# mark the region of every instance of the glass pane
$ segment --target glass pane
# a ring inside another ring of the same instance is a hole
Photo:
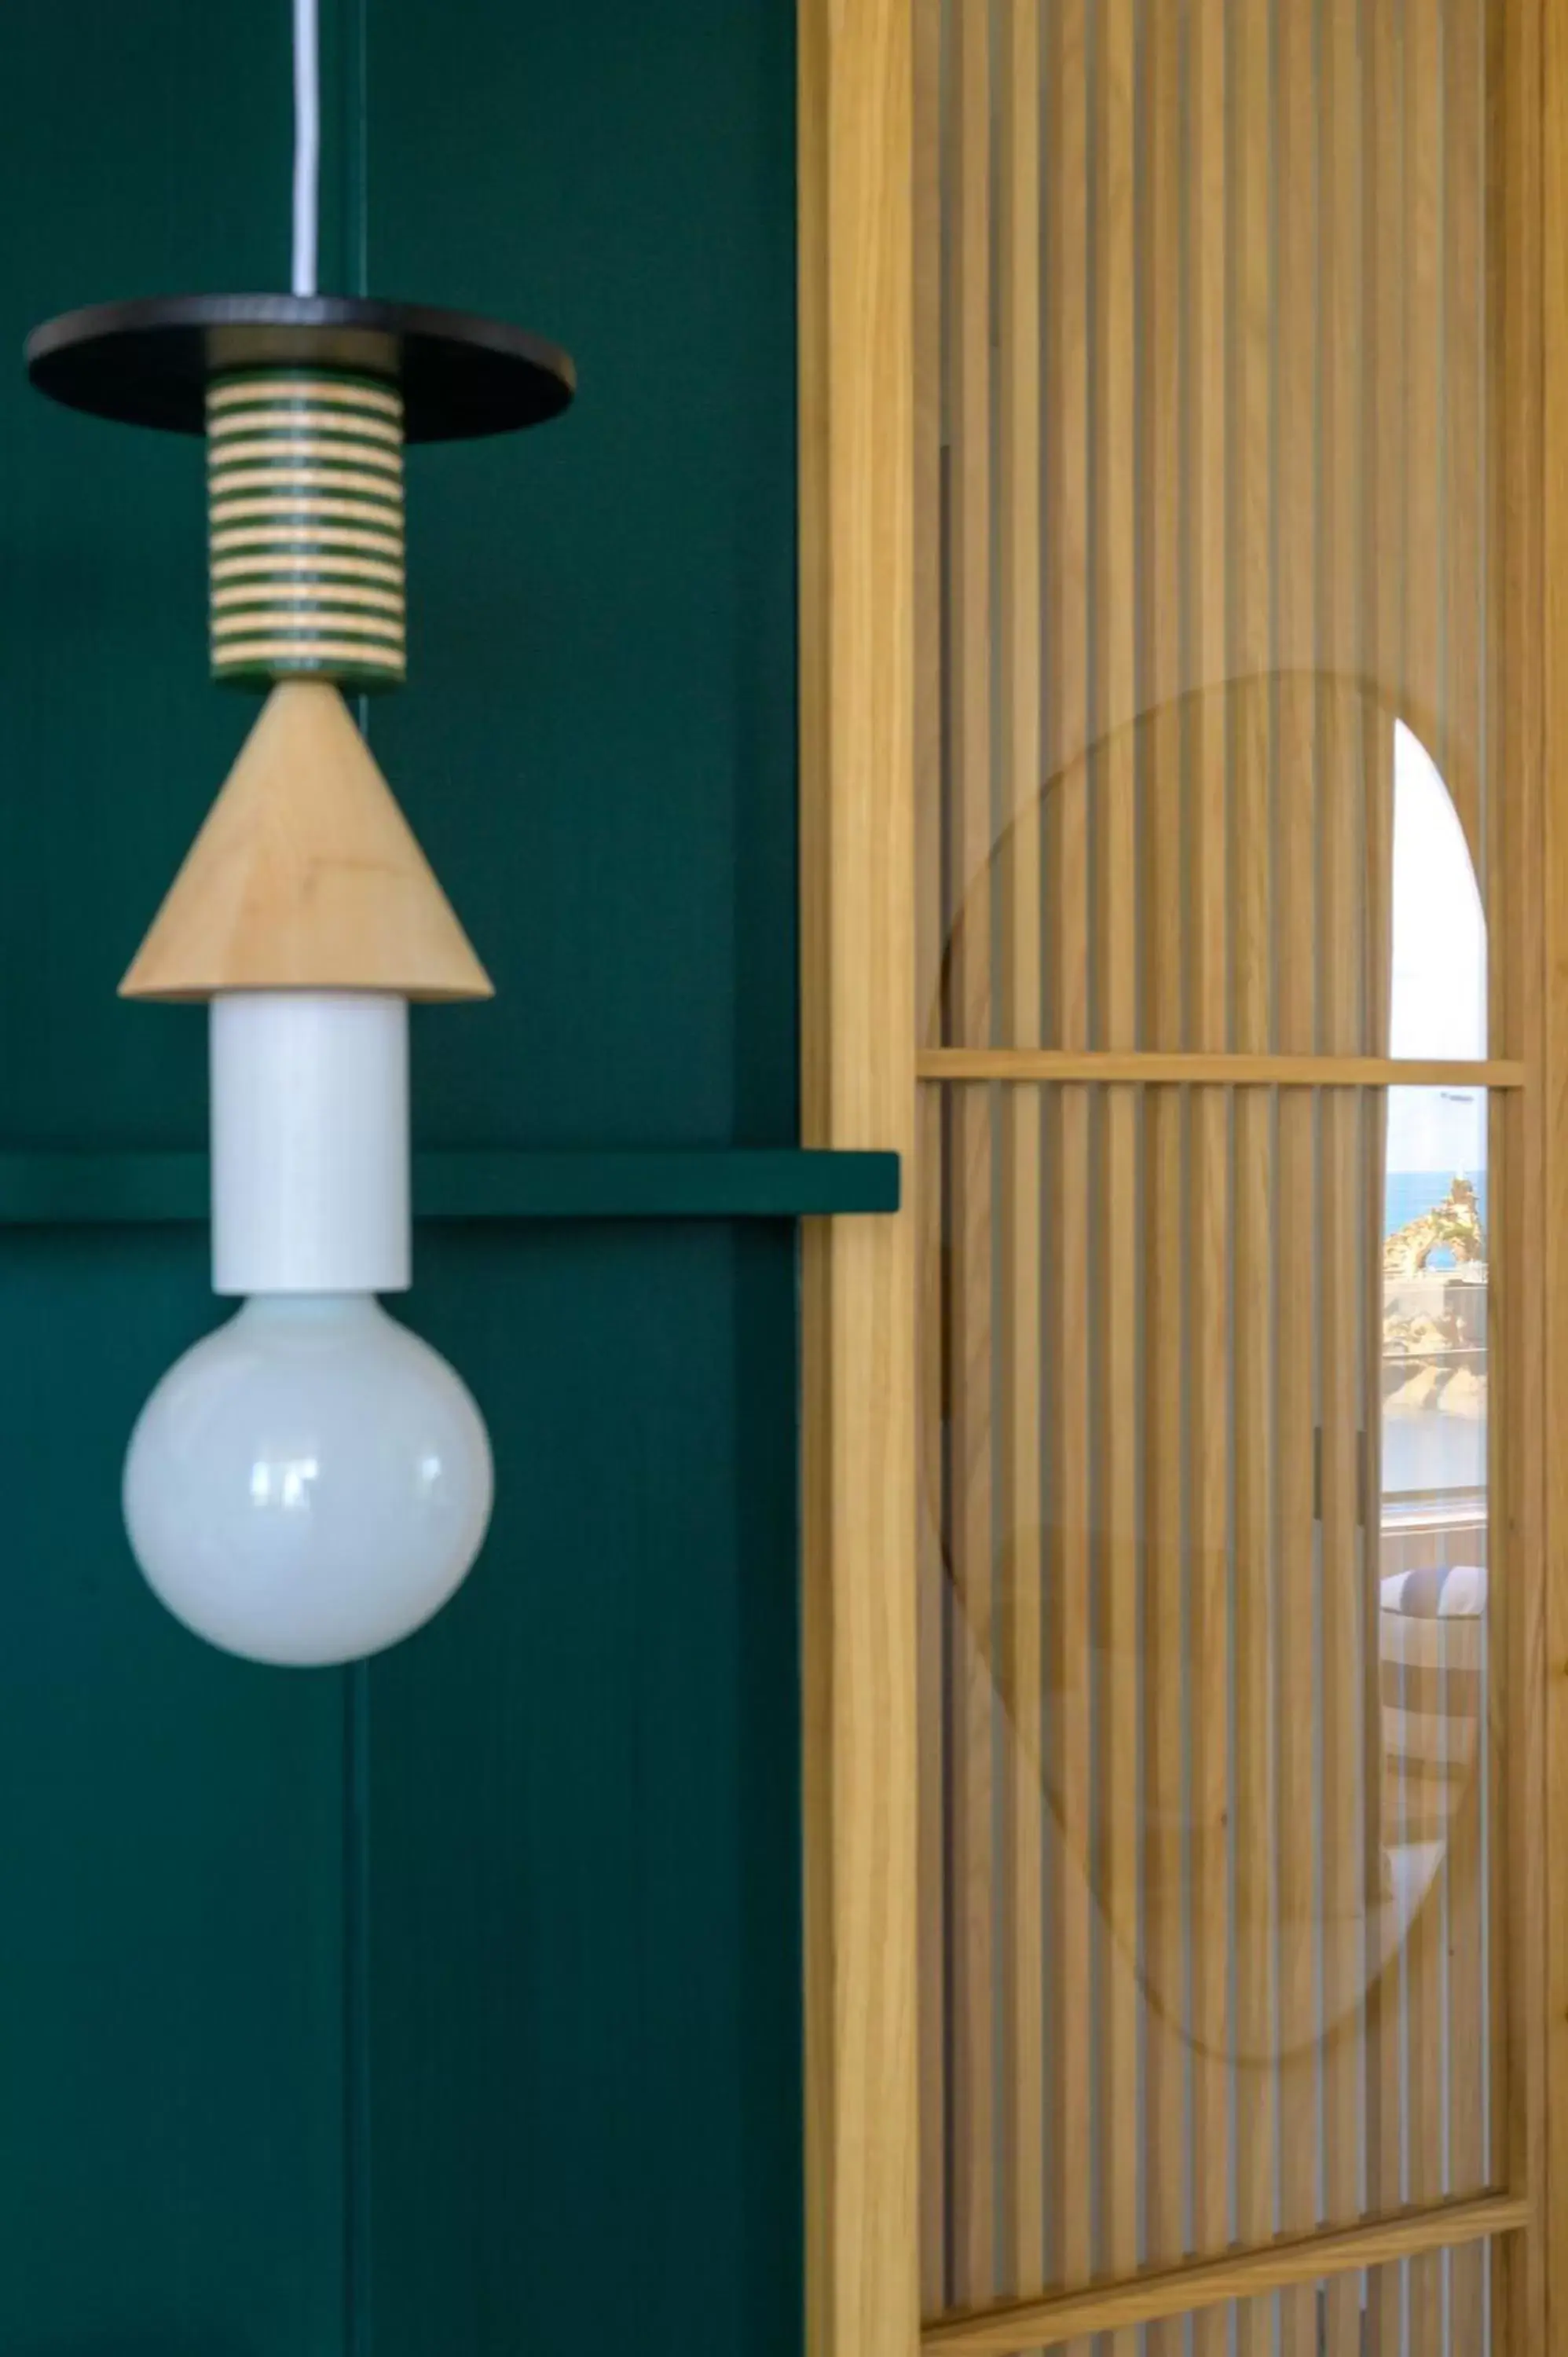
[[[941,504],[926,527],[940,624],[941,730],[924,799],[923,1039],[929,1043],[1473,1057],[1487,1050],[1487,879],[1500,869],[1488,729],[1487,527],[1492,500],[1485,0],[1280,0],[1276,6],[1124,0],[940,0],[940,124]],[[1444,941],[1442,985],[1393,1007],[1401,974]]]
[[[1483,2190],[1492,2177],[1498,1773],[1488,1738],[1487,1103],[1475,1091],[971,1084],[928,1092],[926,1189],[940,1208],[924,1268],[924,2139],[927,2302],[935,2314]]]

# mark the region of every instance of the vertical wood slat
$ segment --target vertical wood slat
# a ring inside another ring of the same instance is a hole
[[[1488,70],[1487,0],[1444,9],[1442,35],[1443,185],[1441,238],[1443,396],[1439,486],[1444,540],[1442,728],[1437,759],[1466,833],[1489,919],[1500,914],[1490,862],[1490,798],[1485,743],[1485,660],[1487,629],[1486,501],[1491,469],[1485,444],[1489,378],[1484,252],[1495,181],[1485,133]]]
[[[1047,1036],[1064,1049],[1088,1049],[1092,1044],[1089,999],[1089,786],[1084,755],[1090,736],[1088,621],[1090,509],[1088,478],[1090,436],[1088,0],[1053,0],[1043,25],[1046,121],[1042,153],[1046,379],[1043,392],[1045,645],[1046,674],[1044,761],[1047,925],[1057,953],[1047,974]]]
[[[1206,1087],[1193,1092],[1188,1152],[1188,1298],[1192,1396],[1214,1409],[1193,1418],[1189,1454],[1188,1708],[1190,1790],[1188,1843],[1193,2064],[1193,2238],[1198,2251],[1218,2251],[1231,2238],[1230,1898],[1229,1851],[1231,1784],[1230,1588],[1232,1542],[1230,1375],[1230,1101],[1228,1092]],[[1197,689],[1186,709],[1184,763],[1187,778],[1191,906],[1189,996],[1195,1045],[1217,1049],[1227,1045],[1230,883],[1227,692],[1230,388],[1226,365],[1229,72],[1226,0],[1197,0],[1188,18],[1187,199],[1190,334],[1186,408],[1191,514],[1186,554],[1189,573],[1189,675]],[[1193,2319],[1194,2357],[1223,2357],[1230,2345],[1224,2317],[1211,2311]]]
[[[1445,697],[1441,606],[1444,559],[1440,446],[1444,371],[1442,307],[1443,107],[1441,0],[1403,0],[1404,346],[1404,583],[1400,708],[1429,750],[1440,750]],[[1446,2041],[1443,1995],[1450,1876],[1444,1857],[1405,1937],[1405,2039],[1407,2055],[1402,2126],[1408,2151],[1406,2197],[1423,2202],[1444,2191],[1444,2060]],[[1442,2349],[1445,2259],[1434,2255],[1412,2261],[1408,2273],[1409,2322],[1413,2347]]]
[[[801,0],[799,19],[801,1132],[811,1146],[909,1149],[913,1142],[912,347],[910,274],[911,59],[908,0],[865,0],[847,13],[829,0]],[[807,2336],[811,2357],[914,2357],[918,2339],[916,2008],[918,1744],[915,1595],[914,1214],[881,1220],[808,1222],[802,1243],[802,1573]]]
[[[1364,1103],[1359,1092],[1324,1092],[1320,1143],[1321,1552],[1319,1627],[1322,1691],[1320,1822],[1323,1857],[1324,2179],[1326,2217],[1348,2224],[1360,2212],[1369,1894],[1361,1764],[1367,1680],[1377,1676],[1364,1652],[1366,1542],[1361,1524],[1361,1435],[1368,1414],[1363,1317],[1367,1288],[1362,1176]],[[1319,700],[1321,1045],[1328,1052],[1360,1052],[1366,1041],[1364,980],[1364,719],[1354,681],[1362,638],[1359,537],[1365,490],[1359,419],[1362,176],[1359,0],[1327,0],[1324,22],[1319,177],[1322,249],[1319,339],[1322,493],[1316,640],[1326,678]],[[1361,2357],[1361,2292],[1354,2278],[1338,2277],[1325,2287],[1325,2357]]]
[[[1091,1945],[1090,1707],[1090,1114],[1091,1090],[1073,1085],[1053,1092],[1047,1121],[1047,1196],[1052,1296],[1048,1383],[1052,1407],[1047,1439],[1047,1786],[1050,1797],[1047,1978],[1053,1991],[1047,2205],[1056,2231],[1047,2270],[1061,2284],[1083,2284],[1092,2271],[1090,2184]],[[1089,823],[1087,777],[1080,755],[1088,737],[1089,367],[1088,300],[1088,23],[1086,0],[1058,0],[1043,23],[1047,119],[1042,151],[1046,286],[1044,437],[1046,713],[1047,988],[1054,1035],[1063,1046],[1089,1046]],[[1087,2343],[1073,2342],[1073,2357],[1087,2357]]]
[[[1519,1041],[1538,1087],[1531,1101],[1502,1115],[1520,1178],[1510,1278],[1537,1238],[1544,1244],[1544,1284],[1536,1294],[1521,1278],[1509,1300],[1514,1342],[1509,1361],[1519,1435],[1509,1468],[1525,1534],[1506,1631],[1509,1712],[1508,1848],[1511,1933],[1507,2005],[1509,2181],[1547,2187],[1543,2225],[1509,2261],[1499,2287],[1506,2322],[1520,2346],[1545,2347],[1563,2334],[1568,2294],[1568,1878],[1551,1870],[1541,1889],[1539,1859],[1560,1860],[1568,1834],[1568,1615],[1562,1565],[1568,1540],[1568,1466],[1557,1440],[1568,1398],[1568,499],[1562,456],[1568,440],[1568,10],[1562,0],[1504,10],[1508,213],[1504,380],[1511,436],[1505,447],[1505,627],[1509,634],[1499,772],[1518,783],[1505,842],[1520,916],[1512,996],[1520,1010]],[[1528,884],[1536,844],[1542,846],[1537,893]]]
[[[1541,403],[1524,401],[1512,417],[1527,339],[1521,339],[1511,241],[1520,224],[1520,182],[1539,161],[1539,144],[1522,139],[1519,157],[1502,172],[1497,161],[1509,153],[1520,85],[1519,15],[1490,5],[1484,10],[1484,132],[1489,198],[1484,222],[1484,331],[1489,397],[1483,429],[1487,463],[1482,595],[1489,624],[1483,653],[1486,759],[1500,788],[1487,799],[1485,845],[1489,880],[1487,1045],[1512,1042],[1522,1056],[1528,1026],[1539,1026],[1541,933],[1529,900],[1512,899],[1525,875],[1518,862],[1520,836],[1499,781],[1510,775],[1520,753],[1520,713],[1509,713],[1507,699],[1521,682],[1514,631],[1520,606],[1519,539],[1510,504]],[[1484,1760],[1491,1834],[1483,1903],[1495,1932],[1506,1923],[1512,1806],[1506,1725],[1513,1633],[1519,1621],[1508,1597],[1515,1563],[1533,1560],[1529,1534],[1541,1539],[1540,1479],[1515,1491],[1525,1419],[1513,1410],[1515,1376],[1524,1371],[1528,1332],[1513,1296],[1510,1241],[1525,1206],[1528,1142],[1540,1135],[1539,1119],[1510,1119],[1507,1098],[1493,1098],[1487,1117],[1493,1229],[1488,1296],[1488,1484],[1493,1503],[1488,1539],[1487,1671]],[[1516,2098],[1509,2040],[1516,1964],[1494,1955],[1486,1993],[1492,2096],[1487,2125],[1488,2182],[1514,2182]],[[1500,2348],[1520,2323],[1543,2271],[1493,2251],[1487,2286]],[[1527,1015],[1520,985],[1526,984],[1539,1011]],[[1511,428],[1506,447],[1498,436],[1498,424],[1506,415]],[[1498,908],[1517,913],[1516,925],[1495,921]]]
[[[1144,1095],[1145,1269],[1142,1380],[1144,1427],[1143,1580],[1144,1749],[1142,1867],[1145,1971],[1145,2081],[1143,2124],[1147,2263],[1171,2263],[1184,2255],[1189,2168],[1185,1901],[1185,1398],[1188,1377],[1185,1325],[1185,1099],[1181,1091],[1154,1087]],[[1145,938],[1142,1035],[1149,1047],[1179,1047],[1185,1042],[1183,938],[1187,920],[1184,834],[1182,619],[1184,532],[1181,380],[1184,353],[1181,251],[1185,42],[1180,11],[1164,8],[1144,17],[1138,242],[1141,377],[1138,584],[1142,778],[1141,896]],[[1144,2357],[1182,2357],[1186,2330],[1173,2322],[1147,2328]]]
[[[946,1522],[952,1590],[949,1714],[950,2039],[952,2297],[962,2306],[994,2298],[993,1589],[992,1105],[988,1090],[963,1089],[950,1110],[947,1189],[950,1436]],[[990,9],[958,5],[950,29],[951,228],[949,242],[950,437],[948,849],[950,1006],[959,1039],[990,1039],[993,994],[989,873],[992,852],[992,467]]]
[[[1361,1765],[1365,1684],[1378,1675],[1366,1655],[1363,1592],[1366,1565],[1361,1521],[1361,1419],[1367,1412],[1362,1322],[1366,1229],[1361,1189],[1364,1109],[1357,1092],[1325,1091],[1321,1123],[1319,1220],[1322,1254],[1319,1301],[1322,1401],[1320,1644],[1322,1669],[1322,1777],[1318,1807],[1323,1849],[1323,2116],[1325,2211],[1329,2222],[1347,2224],[1360,2212],[1364,2126],[1361,2105],[1369,1932],[1368,1860]],[[1325,2357],[1362,2357],[1359,2287],[1351,2278],[1335,2278],[1326,2291]],[[1362,735],[1359,713],[1344,714],[1325,746],[1325,773],[1357,770]],[[1340,842],[1343,856],[1324,877],[1343,883],[1349,901],[1359,866],[1356,845]],[[1354,1006],[1339,1011],[1355,1021]]]
[[[1007,2224],[1006,2291],[1032,2295],[1045,2284],[1045,2022],[1043,1813],[1041,1092],[1028,1086],[1003,1091],[1000,1111],[1002,1176],[998,1263],[1001,1591],[999,1687],[1005,1716],[1007,1783],[1001,2107]],[[1041,892],[1041,638],[1039,0],[1007,0],[1000,51],[998,195],[999,367],[997,479],[1001,766],[1004,820],[1000,898],[1003,1037],[1017,1045],[1039,1044],[1042,985]]]
[[[1139,2265],[1139,1494],[1140,1092],[1122,1085],[1100,1092],[1096,1235],[1097,1422],[1095,1785],[1099,1822],[1094,1879],[1102,1917],[1097,2005],[1101,2238],[1097,2267],[1122,2276]],[[1095,389],[1092,672],[1098,700],[1092,717],[1099,1032],[1109,1048],[1137,1045],[1139,829],[1134,734],[1136,631],[1136,386],[1134,203],[1136,0],[1099,0],[1091,94],[1094,115]],[[1106,2357],[1135,2357],[1135,2334],[1111,2335]]]
[[[919,1773],[918,1873],[920,2297],[922,2314],[939,2315],[948,2304],[947,2276],[945,1851],[944,1755],[946,1572],[942,1524],[942,1093],[928,1088],[918,1098],[916,1199],[918,1300],[917,1415]],[[917,0],[913,11],[913,216],[912,328],[915,402],[914,716],[916,1018],[919,1041],[935,1043],[941,1039],[943,716],[941,683],[942,609],[942,194],[940,163],[941,0]]]
[[[1486,614],[1484,505],[1488,471],[1481,435],[1485,414],[1486,354],[1480,269],[1487,198],[1483,127],[1487,63],[1485,9],[1449,8],[1443,23],[1442,363],[1444,371],[1439,489],[1444,535],[1442,632],[1443,701],[1437,758],[1466,832],[1493,928],[1502,931],[1487,840],[1490,795],[1483,747]],[[1485,1760],[1489,1704],[1483,1700],[1472,1788],[1451,1824],[1448,1862],[1447,2020],[1449,2179],[1455,2190],[1476,2190],[1489,2180],[1485,2136],[1485,1939],[1487,1897],[1483,1879],[1482,1813],[1493,1802]],[[1453,2253],[1448,2261],[1449,2343],[1455,2357],[1483,2344],[1486,2252],[1466,2246]],[[1492,1543],[1505,1501],[1488,1471],[1488,1580],[1507,1550]],[[1487,1181],[1492,1203],[1503,1174],[1492,1164]],[[1496,1386],[1488,1377],[1488,1394],[1495,1417]],[[1486,1836],[1496,1846],[1495,1818]]]
[[[1273,1278],[1276,1149],[1275,1097],[1267,1091],[1240,1090],[1234,1110],[1233,1492],[1235,1519],[1232,1811],[1238,2236],[1249,2244],[1273,2233],[1276,2207],[1275,1943],[1274,1529],[1276,1292]],[[1239,683],[1231,701],[1232,995],[1230,1017],[1234,1044],[1242,1050],[1273,1047],[1273,883],[1271,851],[1272,709],[1268,690],[1272,512],[1271,387],[1272,26],[1268,13],[1248,9],[1230,12],[1229,130],[1233,177],[1228,194],[1230,501],[1228,577],[1230,669]],[[1240,2357],[1264,2346],[1250,2309],[1237,2318]]]
[[[1282,1092],[1276,1106],[1277,1200],[1272,1254],[1276,1297],[1273,1377],[1275,1421],[1273,1691],[1277,1761],[1276,1804],[1280,2180],[1279,2222],[1285,2232],[1309,2228],[1318,2218],[1317,1867],[1320,1848],[1314,1762],[1321,1700],[1315,1637],[1317,1340],[1312,1251],[1303,1247],[1319,1232],[1316,1178],[1317,1092]],[[1273,662],[1277,673],[1270,800],[1273,806],[1278,1046],[1307,1054],[1317,1045],[1317,698],[1311,673],[1315,644],[1318,508],[1314,365],[1317,334],[1316,61],[1313,16],[1291,5],[1278,11],[1272,71],[1275,174],[1273,382]],[[1305,2285],[1277,2296],[1281,2357],[1317,2357],[1317,2291]]]
[[[1363,667],[1373,690],[1366,703],[1362,857],[1367,870],[1367,1022],[1375,1050],[1387,1052],[1390,998],[1389,888],[1391,862],[1392,743],[1387,706],[1400,693],[1403,659],[1405,436],[1408,416],[1404,349],[1405,199],[1402,5],[1363,12],[1362,92],[1366,183],[1362,393],[1365,444]],[[1364,1774],[1369,1905],[1378,1922],[1387,1919],[1391,1881],[1382,1820],[1382,1727],[1379,1695],[1382,1275],[1380,1252],[1367,1255],[1365,1483],[1368,1557],[1363,1598],[1367,1717]],[[1368,2052],[1368,2199],[1376,2211],[1396,2208],[1403,2197],[1402,2147],[1404,1949],[1382,1938],[1369,1956]],[[1373,2346],[1387,2353],[1402,2347],[1407,2270],[1382,2268],[1372,2290]],[[1380,1100],[1368,1110],[1361,1184],[1369,1235],[1383,1192],[1385,1114]]]

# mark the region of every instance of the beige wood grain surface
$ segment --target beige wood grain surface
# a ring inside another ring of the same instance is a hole
[[[336,687],[319,683],[290,680],[274,687],[121,987],[129,998],[200,998],[223,991],[281,989],[385,990],[416,999],[450,1000],[489,996],[491,986]]]
[[[911,228],[912,59],[908,0],[803,0],[799,14],[801,909],[802,1135],[811,1146],[892,1147],[914,1170],[913,406]],[[918,2342],[917,1735],[915,1248],[918,1204],[888,1220],[808,1223],[802,1252],[803,1715],[806,1980],[807,2339],[812,2357],[910,2357]]]

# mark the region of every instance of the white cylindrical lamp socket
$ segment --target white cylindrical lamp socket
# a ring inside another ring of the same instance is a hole
[[[209,1028],[213,1286],[218,1295],[384,1293],[407,1289],[412,1280],[407,1001],[389,993],[267,991],[220,994],[211,1002]]]

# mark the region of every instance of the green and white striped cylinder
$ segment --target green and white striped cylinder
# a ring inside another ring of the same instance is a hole
[[[328,678],[366,690],[400,684],[405,675],[405,600],[402,396],[393,383],[323,371],[277,370],[228,373],[213,378],[207,393],[212,677],[256,684],[295,674]]]

